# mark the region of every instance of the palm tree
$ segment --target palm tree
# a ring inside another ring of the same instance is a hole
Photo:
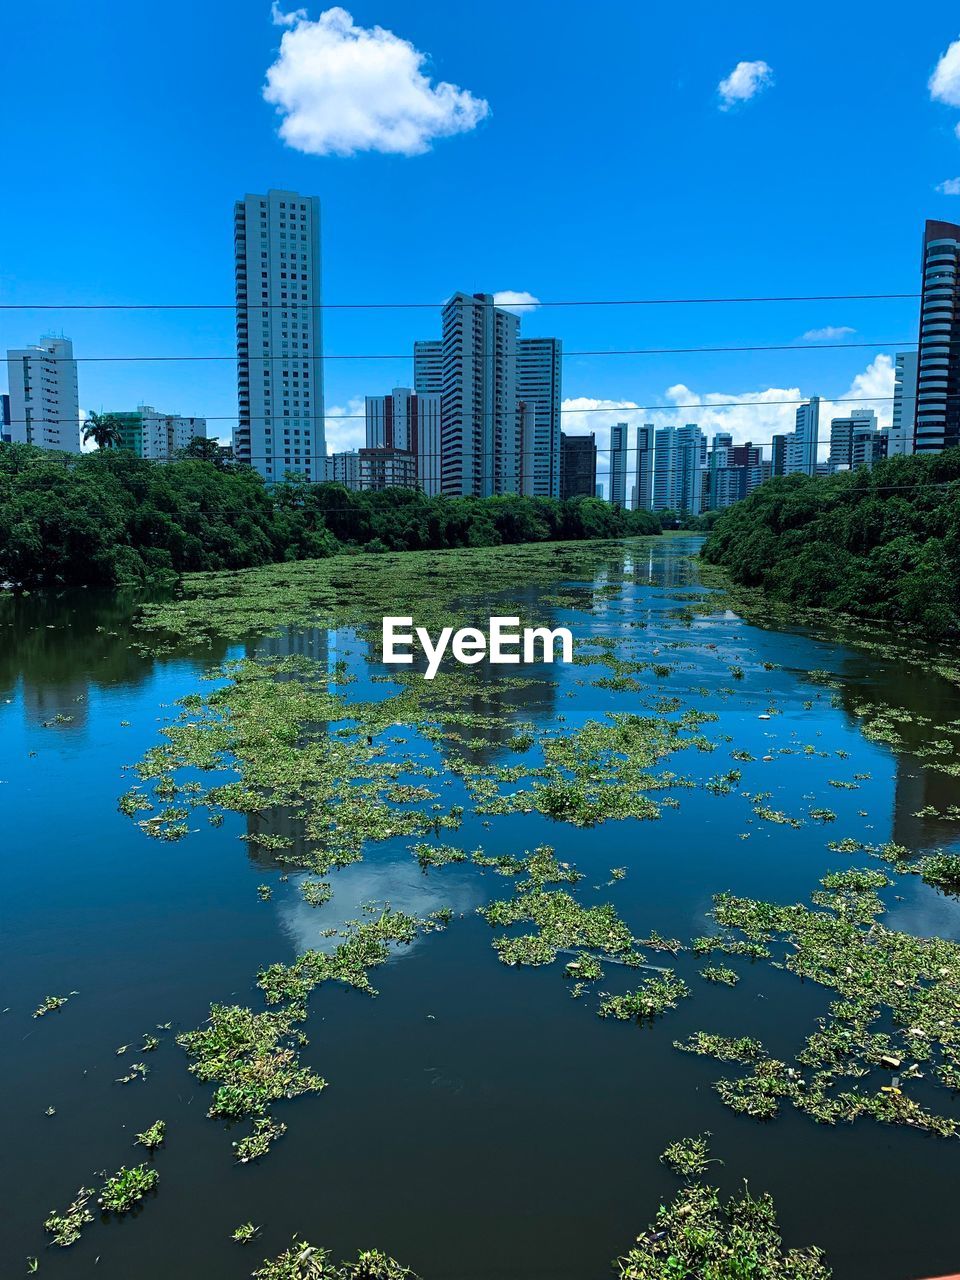
[[[87,444],[91,438],[100,450],[122,446],[123,442],[123,424],[121,418],[115,414],[90,411],[85,422],[83,432],[83,443]]]

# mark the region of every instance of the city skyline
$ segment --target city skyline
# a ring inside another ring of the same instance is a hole
[[[928,6],[923,24],[897,25],[897,37],[863,5],[829,13],[831,40],[822,41],[814,11],[802,30],[757,6],[697,13],[698,41],[688,42],[666,15],[616,3],[578,34],[575,95],[546,87],[573,50],[569,31],[494,2],[479,33],[467,34],[454,15],[429,2],[411,12],[367,3],[351,11],[356,31],[384,30],[427,57],[428,94],[441,80],[457,88],[456,119],[412,149],[376,134],[330,149],[338,106],[325,101],[323,137],[302,101],[283,98],[278,67],[294,73],[289,37],[304,38],[319,22],[319,8],[305,18],[241,0],[224,24],[216,7],[197,14],[174,2],[163,30],[146,33],[143,15],[133,15],[123,38],[140,39],[137,60],[118,60],[95,40],[84,14],[61,6],[44,34],[45,94],[33,92],[27,59],[11,59],[4,79],[10,134],[70,129],[95,135],[106,107],[69,89],[78,57],[138,104],[136,112],[112,114],[110,152],[91,170],[80,147],[63,155],[41,200],[8,200],[0,210],[0,241],[17,246],[15,275],[0,275],[0,301],[10,303],[140,302],[226,304],[225,312],[0,314],[0,349],[19,348],[55,327],[87,354],[230,354],[234,337],[230,209],[239,192],[286,188],[318,195],[324,206],[324,300],[441,302],[452,287],[539,299],[916,293],[919,228],[926,217],[956,220],[960,171],[953,83],[943,61],[958,36],[954,12],[944,4]],[[897,341],[915,336],[915,298],[722,307],[617,309],[526,310],[523,325],[529,337],[562,333],[567,350],[801,344],[809,350],[571,359],[563,367],[567,406],[586,409],[580,429],[604,435],[620,405],[633,426],[648,416],[632,405],[771,399],[845,398],[849,389],[891,394]],[[238,413],[231,365],[81,365],[82,407],[147,403],[207,417],[213,431]],[[364,395],[413,384],[409,363],[342,361],[326,365],[327,446],[336,451],[360,445]],[[418,312],[325,312],[327,350],[332,353],[407,351],[423,330]],[[795,201],[797,174],[816,171],[824,185],[844,181],[854,161],[859,172],[880,176],[885,194],[867,219],[849,219],[832,199]],[[477,172],[491,172],[512,191],[510,219],[447,213],[445,194],[472,189]],[[759,437],[763,412],[735,405],[699,415],[703,430],[729,430],[739,442]],[[190,86],[176,110],[137,91],[146,79],[171,80]],[[156,200],[156,170],[184,175],[185,199]],[[29,15],[8,18],[8,48],[30,41]],[[852,65],[868,66],[885,94],[866,96]],[[732,76],[735,68],[761,62],[771,70],[762,83]],[[203,50],[220,47],[233,73],[210,72]],[[880,341],[878,349],[825,347],[830,331],[849,343]],[[788,411],[767,413],[768,433],[790,429]],[[813,74],[831,85],[829,100],[810,101]],[[648,66],[640,84],[630,76],[640,49]],[[181,41],[177,25],[190,21],[194,39]],[[907,130],[912,144],[905,153],[894,142]],[[643,155],[643,165],[623,165],[625,155]],[[678,407],[674,421],[698,416]]]

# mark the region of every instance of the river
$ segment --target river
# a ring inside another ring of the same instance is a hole
[[[735,990],[703,983],[689,955],[676,962],[695,995],[647,1026],[598,1018],[553,966],[501,964],[477,908],[513,887],[470,861],[422,871],[403,836],[374,843],[361,861],[332,873],[333,900],[313,909],[270,851],[236,838],[263,828],[233,812],[218,826],[194,820],[184,840],[153,841],[116,804],[181,699],[229,659],[293,653],[347,664],[349,699],[375,695],[386,673],[372,644],[349,629],[282,627],[277,635],[140,653],[136,601],[87,595],[0,600],[0,781],[7,849],[0,900],[2,1038],[0,1042],[0,1273],[20,1276],[35,1255],[42,1275],[110,1280],[241,1277],[299,1235],[344,1257],[380,1247],[429,1280],[601,1280],[677,1186],[657,1157],[672,1139],[710,1130],[718,1186],[772,1192],[788,1245],[819,1244],[840,1280],[898,1280],[960,1270],[956,1225],[957,1142],[862,1118],[852,1125],[824,1126],[789,1107],[764,1124],[726,1109],[711,1085],[727,1068],[672,1046],[699,1029],[755,1037],[788,1061],[830,1000],[823,988],[765,964],[743,964]],[[538,667],[534,681],[491,696],[503,723],[470,758],[502,764],[517,724],[543,731],[650,708],[666,697],[717,717],[703,729],[719,748],[671,763],[687,782],[657,820],[616,819],[581,827],[533,811],[486,818],[469,810],[452,840],[464,850],[519,854],[545,842],[584,873],[583,901],[611,902],[637,938],[704,934],[714,892],[805,903],[825,873],[871,862],[827,849],[828,839],[960,851],[960,822],[917,814],[959,803],[960,785],[921,746],[960,715],[960,689],[939,675],[799,626],[750,625],[730,610],[687,612],[698,590],[697,539],[678,537],[613,548],[587,579],[562,587],[590,604],[578,610],[541,584],[521,593],[523,607],[571,629],[578,641],[630,639],[635,651],[670,670],[638,674],[639,690],[597,686],[603,666]],[[422,916],[446,906],[455,914],[448,928],[422,936],[373,973],[376,998],[329,983],[311,997],[304,1061],[328,1081],[327,1089],[276,1108],[289,1130],[262,1161],[236,1164],[223,1123],[206,1118],[211,1089],[191,1076],[173,1034],[202,1025],[212,1000],[263,1005],[253,977],[265,964],[290,960],[374,902]],[[153,1158],[161,1183],[133,1215],[89,1225],[71,1249],[48,1246],[42,1220],[101,1174],[148,1158],[133,1136],[159,1117],[168,1123],[167,1143]],[[912,874],[882,891],[887,928],[960,939],[959,904]],[[866,737],[858,708],[866,699],[905,711],[897,746]],[[729,767],[732,747],[751,757],[731,794],[716,795],[702,783]],[[800,826],[759,821],[745,793],[764,793],[767,807],[803,819]],[[247,1219],[262,1228],[254,1244],[241,1248],[229,1235]],[[169,1022],[154,1052],[117,1054]],[[147,1079],[116,1083],[133,1056],[151,1067]],[[73,993],[61,1009],[33,1018],[45,995]],[[837,816],[828,825],[806,818],[812,804],[828,804]],[[489,613],[506,613],[516,597],[491,594]],[[443,749],[424,746],[443,772]]]

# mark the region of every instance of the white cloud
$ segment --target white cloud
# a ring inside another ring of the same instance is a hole
[[[540,306],[540,300],[532,294],[526,291],[502,290],[494,293],[494,304],[518,314],[534,311]]]
[[[646,423],[663,426],[699,425],[710,441],[716,432],[729,432],[735,443],[769,443],[772,436],[794,430],[797,406],[817,392],[817,387],[768,387],[761,390],[732,393],[721,391],[700,393],[685,384],[675,384],[664,391],[662,406],[640,409],[634,400],[584,397],[569,398],[563,402],[563,431],[568,434],[597,433],[598,472],[607,472],[610,428],[615,422],[627,422],[632,427]],[[834,400],[821,397],[820,416],[821,457],[825,458],[832,417],[848,416],[855,408],[873,409],[881,427],[891,424],[894,366],[891,356],[881,353],[849,383],[849,387]]]
[[[764,61],[739,61],[728,76],[721,80],[716,89],[721,99],[720,110],[728,110],[739,102],[747,101],[774,82],[772,68]]]
[[[845,336],[854,334],[858,331],[848,326],[826,326],[821,328],[808,330],[802,336],[803,340],[812,342],[837,340]]]
[[[352,396],[345,406],[330,406],[325,413],[325,436],[328,453],[350,451],[365,446],[365,398]]]
[[[928,83],[929,91],[932,99],[953,106],[960,107],[960,37],[950,44],[939,60],[935,69]]]
[[[444,81],[433,84],[423,69],[428,57],[407,41],[382,27],[363,28],[354,24],[351,14],[341,7],[328,8],[313,22],[302,8],[285,14],[273,3],[273,22],[285,28],[276,60],[269,68],[263,96],[281,115],[280,136],[293,149],[313,155],[347,155],[369,150],[410,156],[429,151],[431,140],[471,130],[490,113],[487,101]]]
[[[936,189],[939,193],[947,195],[960,195],[960,177],[946,180],[937,185]],[[960,125],[957,129],[960,130]]]

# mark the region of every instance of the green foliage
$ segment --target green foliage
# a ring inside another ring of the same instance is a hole
[[[771,480],[719,516],[702,551],[706,561],[723,566],[738,584],[760,587],[775,598],[796,605],[905,624],[927,637],[940,638],[960,631],[960,448],[935,456],[896,457],[880,461],[875,466],[824,478],[793,476]]]
[[[88,433],[101,447],[91,454],[60,453],[20,444],[0,445],[0,578],[22,588],[67,585],[113,585],[160,580],[186,572],[237,569],[271,563],[324,558],[348,547],[388,552],[601,538],[660,533],[659,519],[647,511],[626,512],[594,499],[563,501],[508,496],[485,499],[430,498],[413,489],[355,493],[335,484],[311,484],[293,480],[268,488],[253,469],[235,465],[215,442],[197,438],[175,462],[163,463],[138,458],[120,445],[119,418],[91,415]]]
[[[141,1133],[136,1134],[136,1142],[150,1150],[154,1150],[164,1144],[166,1131],[166,1123],[159,1119]]]
[[[160,1179],[157,1171],[144,1164],[129,1169],[123,1166],[116,1174],[106,1179],[99,1196],[99,1203],[104,1210],[113,1212],[119,1215],[129,1212],[150,1191],[154,1189]]]
[[[718,1190],[694,1179],[685,1185],[671,1204],[661,1206],[651,1227],[639,1236],[635,1246],[617,1263],[618,1280],[776,1280],[828,1280],[832,1272],[823,1264],[821,1251],[815,1248],[784,1251],[771,1196],[752,1197],[745,1186],[742,1195],[722,1205]],[[662,1158],[684,1176],[700,1174],[708,1161],[705,1138],[683,1140],[668,1147]]]
[[[61,1247],[67,1247],[75,1243],[80,1237],[83,1227],[95,1219],[88,1207],[88,1202],[93,1193],[91,1189],[80,1187],[74,1200],[62,1214],[52,1211],[44,1223],[44,1228],[53,1238],[53,1242]]]

